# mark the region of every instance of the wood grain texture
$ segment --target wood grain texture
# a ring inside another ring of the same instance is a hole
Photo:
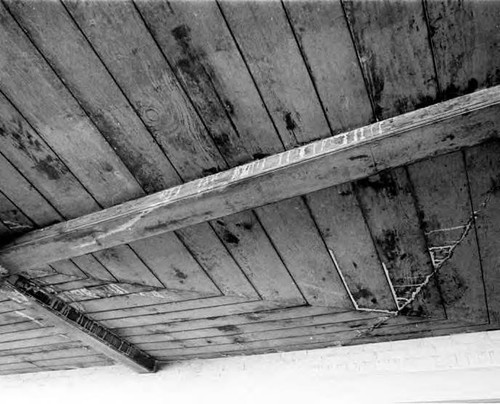
[[[223,14],[238,44],[286,147],[288,148],[330,135],[330,129],[320,103],[283,8],[281,2],[249,2],[239,3],[224,1],[220,3]]]
[[[341,273],[352,297],[359,308],[386,310],[396,310],[396,303],[388,281],[357,200],[351,184],[344,184],[336,187],[332,187],[306,195],[306,200],[317,223],[327,247],[335,259]]]
[[[215,2],[197,2],[137,1],[136,4],[161,49],[195,105],[225,160],[232,166],[244,163],[282,150],[283,146],[263,105],[257,90],[234,41]]]
[[[500,145],[499,141],[465,151],[466,167],[468,173],[472,203],[472,207],[475,213],[475,224],[482,266],[486,295],[491,323],[497,325],[500,321],[500,298],[499,294],[500,278],[500,259],[499,252],[500,212],[499,194],[500,184],[500,163],[498,157],[500,150]]]
[[[411,165],[407,169],[414,188],[417,205],[425,234],[429,251],[448,319],[456,321],[487,322],[488,316],[480,261],[473,220],[473,212],[469,196],[469,187],[462,154],[458,152]]]
[[[0,23],[1,34],[0,51],[1,90],[16,106],[33,127],[37,130],[57,153],[61,155],[69,168],[78,176],[80,181],[88,188],[101,203],[108,206],[140,195],[139,185],[109,145],[104,139],[73,97],[11,17],[8,11],[1,4],[0,9],[1,18]]]
[[[174,233],[164,233],[164,234],[135,242],[133,246],[135,252],[142,256],[144,261],[147,265],[156,275],[163,285],[167,288],[178,290],[185,290],[215,295],[220,293],[217,287],[212,281],[199,264],[175,235]]]
[[[303,297],[294,280],[289,273],[285,265],[272,244],[257,218],[251,210],[240,214],[224,217],[224,221],[218,220],[211,222],[217,233],[261,297],[265,300],[285,302],[292,304],[303,303]]]
[[[199,263],[207,272],[224,295],[229,296],[243,296],[252,299],[259,297],[254,288],[222,242],[218,237],[214,237],[215,233],[208,223],[201,223],[197,225],[178,230],[176,234],[188,248]]]
[[[139,14],[130,1],[117,3],[113,2],[87,1],[83,2],[70,0],[63,2],[71,14],[138,113],[141,118],[178,171],[188,180],[206,175],[207,171],[212,173],[225,167],[219,163],[220,155],[213,141],[208,134],[186,95],[176,80],[167,62],[151,36]]]
[[[39,227],[46,226],[61,221],[61,216],[45,199],[26,179],[1,153],[0,155],[0,190],[4,196],[11,201],[15,201],[20,210],[24,212],[30,212],[30,219]]]
[[[399,168],[387,173],[378,175],[356,182],[355,191],[364,214],[380,258],[387,269],[389,277],[395,292],[399,309],[404,308],[405,313],[413,316],[444,317],[445,313],[441,304],[441,298],[434,277],[428,278],[434,271],[428,252],[424,235],[421,229],[409,180],[404,168]],[[418,293],[418,288],[423,286],[422,292]]]
[[[19,210],[17,206],[12,203],[3,193],[0,193],[0,221],[8,230],[7,235],[11,238],[16,235],[20,235],[34,229],[35,227],[34,223]]]
[[[307,301],[311,305],[327,306],[346,309],[352,309],[353,305],[328,251],[303,199],[299,197],[258,208],[255,211],[260,221],[273,243],[278,253]]]
[[[45,229],[20,238],[0,251],[0,262],[12,270],[26,269],[62,259],[76,256],[148,237],[278,201],[369,176],[383,170],[474,145],[498,137],[500,88],[494,87],[422,109],[317,142],[173,188],[87,216]]]
[[[176,184],[177,174],[164,154],[141,121],[92,48],[60,2],[38,3],[27,1],[7,1],[8,8],[42,53],[112,147],[147,192],[158,191]]]
[[[368,88],[374,103],[376,115],[380,120],[432,104],[437,100],[438,89],[422,2],[412,1],[352,1],[342,1],[358,53],[365,78],[368,84]]]
[[[443,98],[447,99],[475,91],[476,89],[494,86],[500,84],[500,32],[498,24],[500,17],[500,4],[495,1],[459,1],[455,0],[437,1],[425,1],[438,80],[441,88]]]
[[[204,319],[230,315],[233,314],[246,313],[250,314],[259,311],[275,309],[290,306],[290,303],[265,301],[250,301],[248,302],[238,303],[227,305],[174,312],[161,313],[142,316],[136,316],[119,318],[106,320],[101,320],[101,324],[111,329],[116,328],[133,327],[153,325],[161,323],[167,323],[184,322],[187,320]]]
[[[283,4],[296,38],[301,49],[304,60],[309,69],[322,102],[331,127],[334,133],[368,124],[373,121],[374,115],[350,33],[340,1],[313,2],[288,0]]]

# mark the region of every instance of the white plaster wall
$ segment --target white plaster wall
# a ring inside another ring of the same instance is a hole
[[[187,362],[171,365],[154,375],[139,375],[121,367],[114,367],[0,377],[0,403],[58,404],[121,403],[296,403],[416,403],[433,400],[497,399],[500,404],[500,332],[478,333],[349,347],[340,347],[318,350]]]

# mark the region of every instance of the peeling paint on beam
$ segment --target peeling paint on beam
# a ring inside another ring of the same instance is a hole
[[[125,365],[141,373],[150,373],[156,371],[156,360],[146,353],[121,338],[58,298],[45,292],[36,284],[21,276],[14,275],[5,280],[0,288],[0,291],[13,300],[24,305],[41,316],[44,325],[52,325],[65,331],[69,335],[81,341],[100,353],[117,362]]]
[[[500,118],[500,85],[366,126],[200,179],[142,198],[24,235],[0,250],[0,264],[7,266],[14,273],[48,263],[89,253],[182,228],[332,186],[368,177],[381,171],[411,163],[429,157],[476,145],[499,136]],[[371,156],[368,160],[359,156]]]

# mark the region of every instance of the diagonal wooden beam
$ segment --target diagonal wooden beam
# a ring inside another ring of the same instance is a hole
[[[125,365],[141,373],[150,373],[156,371],[156,360],[147,354],[121,338],[55,296],[45,292],[37,285],[31,281],[21,276],[14,275],[3,279],[3,283],[0,287],[0,293],[9,298],[27,307],[27,309],[41,317],[44,324],[52,325],[62,330],[69,336],[81,341],[100,353],[117,362]]]
[[[241,166],[98,212],[33,232],[0,249],[0,264],[7,266],[13,272],[123,244],[238,212],[369,176],[384,170],[411,163],[429,157],[476,145],[499,136],[500,126],[500,85],[376,123]]]

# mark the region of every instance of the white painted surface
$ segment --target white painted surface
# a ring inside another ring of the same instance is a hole
[[[152,403],[344,403],[416,403],[432,400],[500,399],[500,331],[348,347],[340,347],[309,351],[197,361],[173,364],[154,375],[138,375],[120,367],[116,367],[0,377],[0,403],[75,404],[86,403],[133,404]]]

